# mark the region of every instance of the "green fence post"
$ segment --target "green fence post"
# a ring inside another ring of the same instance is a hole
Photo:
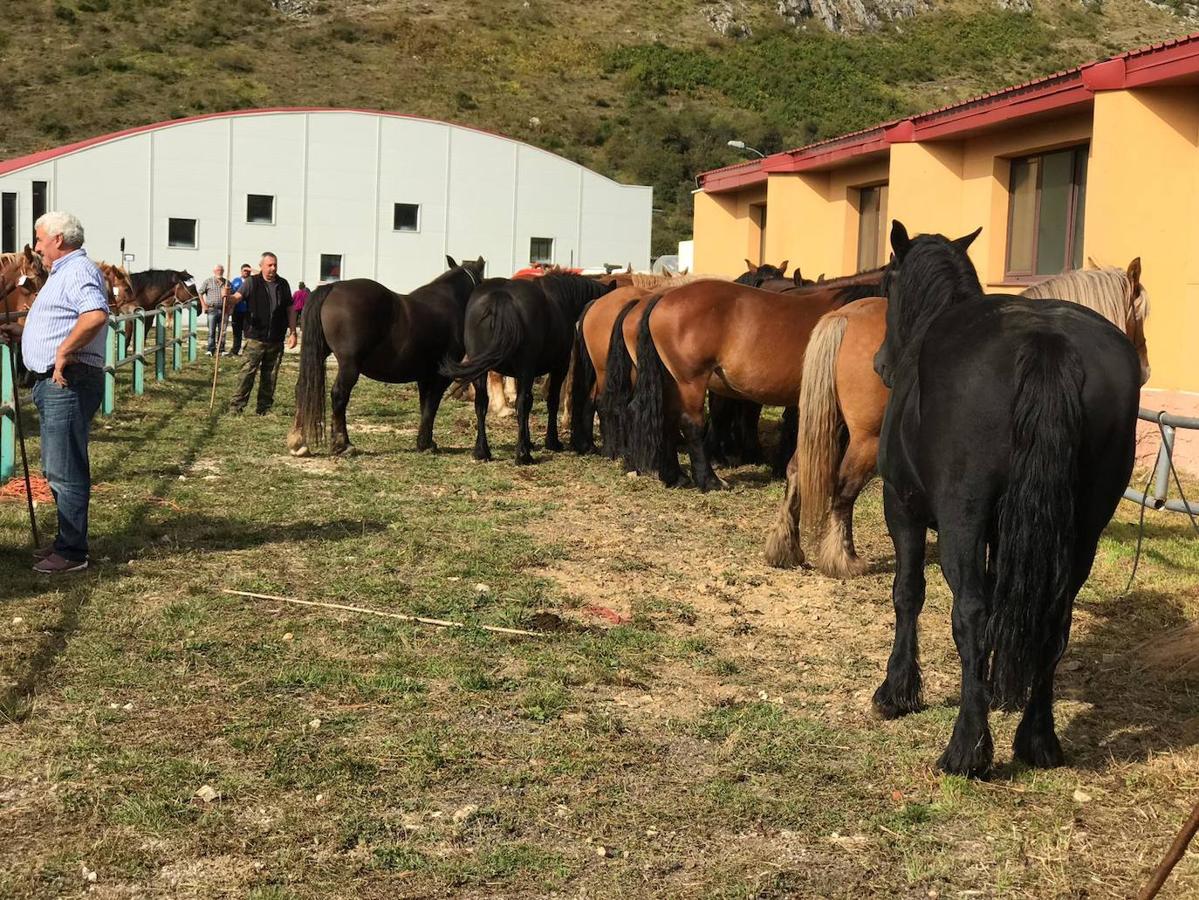
[[[197,327],[197,306],[196,301],[191,301],[188,306],[188,363],[195,362],[197,358],[198,352],[196,329]]]
[[[114,317],[110,316],[106,327],[104,395],[102,405],[102,413],[109,416],[114,412],[115,404],[116,361],[117,333],[117,324]]]
[[[15,467],[15,410],[0,413],[0,483],[4,482],[13,475]],[[7,345],[0,345],[0,406],[12,406],[14,397],[14,387],[11,376],[12,371],[10,358],[11,348]]]
[[[155,374],[156,380],[164,380],[166,376],[166,314],[164,309],[160,307],[155,314],[156,345],[155,358]]]
[[[177,307],[172,310],[171,316],[172,320],[172,369],[176,372],[182,371],[183,361],[182,356],[183,352],[182,345],[182,310]]]
[[[144,392],[144,379],[145,361],[144,357],[145,343],[145,334],[144,321],[145,311],[138,310],[133,321],[134,331],[134,352],[133,375],[133,387],[135,395],[141,396]]]

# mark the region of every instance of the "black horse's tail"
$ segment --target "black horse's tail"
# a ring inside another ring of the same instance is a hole
[[[296,387],[296,421],[292,430],[293,440],[298,437],[299,443],[291,449],[297,449],[301,446],[321,446],[325,441],[325,363],[330,351],[323,328],[321,311],[328,295],[334,284],[321,285],[311,293],[304,307],[302,323],[303,338],[300,357],[300,369]]]
[[[632,300],[622,308],[615,319],[611,334],[605,368],[605,386],[598,403],[601,428],[604,440],[603,455],[611,460],[626,455],[628,438],[627,417],[633,386],[632,378],[633,362],[624,340],[624,325],[626,318],[640,301]]]
[[[570,393],[570,424],[572,449],[578,454],[585,454],[594,451],[593,417],[594,401],[592,396],[597,376],[584,336],[583,327],[586,316],[594,304],[594,300],[587,304],[575,325],[574,355]]]
[[[638,329],[637,350],[637,379],[628,409],[628,428],[625,457],[627,467],[643,473],[661,471],[665,453],[665,410],[664,395],[667,373],[651,334],[650,321],[652,313],[661,299],[660,295],[654,297],[647,303]]]
[[[1037,667],[1056,660],[1064,650],[1071,603],[1070,593],[1075,533],[1075,494],[1078,488],[1078,458],[1083,416],[1081,395],[1084,373],[1079,355],[1064,336],[1045,332],[1033,338],[1018,354],[1012,418],[1012,452],[1007,489],[1000,499],[993,559],[996,586],[986,635],[992,652],[990,676],[993,698],[1004,706],[1017,707],[1026,702]]]
[[[472,381],[499,367],[517,351],[524,339],[524,330],[513,297],[506,290],[496,289],[486,294],[486,301],[489,305],[479,324],[490,321],[491,331],[488,341],[481,351],[460,362],[449,359],[444,360],[439,370],[443,375],[458,381]]]

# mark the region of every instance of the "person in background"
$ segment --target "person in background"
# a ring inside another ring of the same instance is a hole
[[[224,276],[224,267],[219,264],[213,267],[213,275],[203,281],[198,289],[203,312],[207,313],[208,325],[207,354],[211,357],[216,352],[218,336],[221,350],[225,349],[224,318],[224,309],[230,286]]]
[[[297,327],[302,327],[302,312],[305,304],[310,295],[310,292],[302,280],[299,284],[298,289],[293,296],[293,305]]]
[[[241,353],[247,308],[247,302],[243,299],[236,302],[231,315],[231,319],[233,335],[233,346],[230,354],[238,357]],[[240,274],[231,281],[230,286],[231,293],[236,293],[245,281],[249,279],[251,274],[251,265],[245,262],[240,268]]]
[[[91,482],[88,443],[91,423],[104,394],[105,332],[109,311],[104,277],[82,248],[85,231],[76,216],[58,211],[44,214],[35,222],[36,250],[51,271],[23,325],[13,322],[0,325],[0,339],[7,343],[20,337],[22,359],[35,381],[32,394],[39,414],[41,465],[57,505],[58,533],[52,545],[34,550],[34,572],[55,576],[88,568],[88,520]]]
[[[285,332],[289,347],[296,347],[296,316],[289,284],[277,274],[277,256],[266,251],[261,257],[259,274],[249,277],[232,296],[236,300],[246,300],[248,308],[248,321],[246,331],[246,356],[239,373],[239,384],[230,403],[230,413],[239,414],[243,412],[253,390],[255,378],[260,368],[262,372],[257,398],[256,413],[263,416],[272,408],[277,376],[283,357]]]

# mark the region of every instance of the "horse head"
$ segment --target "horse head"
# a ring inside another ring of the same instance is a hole
[[[0,260],[0,295],[3,299],[5,313],[27,310],[32,306],[33,301],[48,277],[48,273],[40,256],[27,244],[22,252],[4,255]]]
[[[874,358],[874,369],[888,389],[893,387],[896,366],[917,343],[930,322],[950,304],[960,300],[982,296],[982,290],[975,269],[966,252],[982,229],[953,240],[939,234],[924,234],[910,239],[906,226],[894,219],[890,239],[894,256],[884,276],[881,291],[888,299],[885,339]]]

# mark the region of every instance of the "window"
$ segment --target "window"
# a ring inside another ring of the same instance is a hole
[[[553,263],[553,251],[554,239],[550,238],[532,237],[530,243],[530,264],[543,263]]]
[[[260,224],[274,224],[274,196],[264,195],[248,194],[246,219],[247,223]]]
[[[197,219],[168,218],[168,235],[167,246],[174,248],[197,248]]]
[[[414,232],[419,231],[419,212],[420,208],[418,204],[394,203],[394,219],[393,230],[398,231]]]
[[[857,257],[857,272],[879,268],[888,259],[886,226],[887,218],[888,184],[859,188],[858,195],[859,227]]]
[[[15,192],[4,192],[0,197],[0,253],[17,252],[16,242],[17,226],[16,220],[17,212],[17,196]]]
[[[1019,278],[1054,275],[1082,267],[1082,246],[1088,147],[1081,146],[1011,161],[1008,240],[1006,276]]]
[[[36,224],[37,220],[48,211],[48,182],[44,181],[32,181],[32,201],[33,233],[32,243],[36,244]]]
[[[342,261],[343,258],[341,254],[321,254],[320,259],[320,282],[336,281],[341,279]]]

